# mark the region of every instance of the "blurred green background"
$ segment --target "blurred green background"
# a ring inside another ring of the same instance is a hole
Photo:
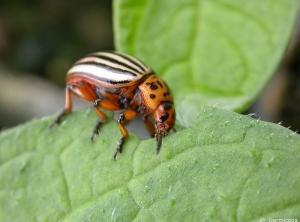
[[[43,116],[52,114],[62,109],[64,101],[64,94],[65,74],[75,61],[92,52],[104,50],[113,49],[112,18],[112,10],[111,1],[107,0],[89,0],[85,1],[57,0],[42,0],[38,1],[32,0],[2,0],[0,4],[0,81],[1,85],[0,90],[0,128],[7,128],[34,118],[39,118]]]
[[[34,118],[38,118],[55,113],[62,109],[64,101],[64,88],[65,74],[74,62],[88,54],[97,51],[114,49],[112,25],[112,2],[108,0],[97,0],[78,1],[42,0],[38,1],[30,0],[2,0],[0,6],[0,129],[8,128],[24,122]],[[246,113],[256,113],[255,118],[276,123],[282,122],[283,125],[294,130],[300,129],[300,19],[298,19],[289,48],[273,79],[255,103]],[[86,105],[76,99],[75,110]]]

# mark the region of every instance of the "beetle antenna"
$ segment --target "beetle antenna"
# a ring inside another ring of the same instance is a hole
[[[157,148],[156,151],[157,156],[158,155],[160,151],[162,143],[162,135],[159,135],[158,140]]]

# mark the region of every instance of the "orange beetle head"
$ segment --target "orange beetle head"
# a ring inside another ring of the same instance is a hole
[[[164,136],[168,134],[170,130],[174,128],[176,114],[174,106],[172,102],[163,102],[154,110],[153,114],[153,118],[155,122],[155,127],[156,135],[155,133],[156,138]]]
[[[154,111],[152,115],[155,122],[155,135],[156,139],[158,142],[156,152],[158,154],[160,150],[162,143],[162,137],[168,134],[170,130],[174,128],[176,114],[174,106],[172,102],[162,102]]]

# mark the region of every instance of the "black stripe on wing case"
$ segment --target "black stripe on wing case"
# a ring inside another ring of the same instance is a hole
[[[134,59],[134,58],[130,56],[126,55],[122,53],[114,52],[109,52],[111,53],[119,56],[125,59],[126,59],[132,63],[137,66],[142,70],[145,72],[148,70],[146,69],[151,69],[141,61],[137,59],[135,59],[139,61],[138,62],[132,59]]]
[[[123,66],[129,69],[133,72],[135,72],[141,74],[141,75],[145,73],[140,71],[142,70],[139,70],[132,66],[133,63],[130,60],[129,62],[131,63],[124,63],[120,61],[115,59],[116,58],[109,57],[105,55],[97,55],[93,54],[89,56],[93,57],[105,60],[105,61],[109,61],[109,62]],[[144,72],[144,69],[143,70]]]
[[[118,68],[113,67],[106,64],[104,64],[97,62],[79,62],[75,64],[74,67],[78,65],[89,65],[96,66],[100,68],[105,69],[111,72],[120,74],[130,76],[137,76],[136,74],[131,72],[127,70],[125,70]]]

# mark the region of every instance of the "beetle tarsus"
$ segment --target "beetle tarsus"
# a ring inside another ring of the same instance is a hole
[[[48,128],[49,129],[53,127],[54,125],[59,124],[63,116],[67,115],[66,114],[65,110],[63,110],[58,116],[52,123],[52,124],[49,125]]]
[[[124,143],[125,139],[125,137],[123,137],[118,141],[118,145],[116,149],[115,153],[113,157],[114,160],[116,161],[117,154],[119,153],[119,155],[122,151],[122,147]]]
[[[96,124],[93,131],[92,135],[90,139],[93,143],[94,141],[94,137],[95,135],[99,135],[99,129],[102,122],[99,120],[96,122]]]
[[[156,155],[158,155],[160,151],[162,144],[162,135],[159,135],[158,138],[157,148],[156,151]]]

